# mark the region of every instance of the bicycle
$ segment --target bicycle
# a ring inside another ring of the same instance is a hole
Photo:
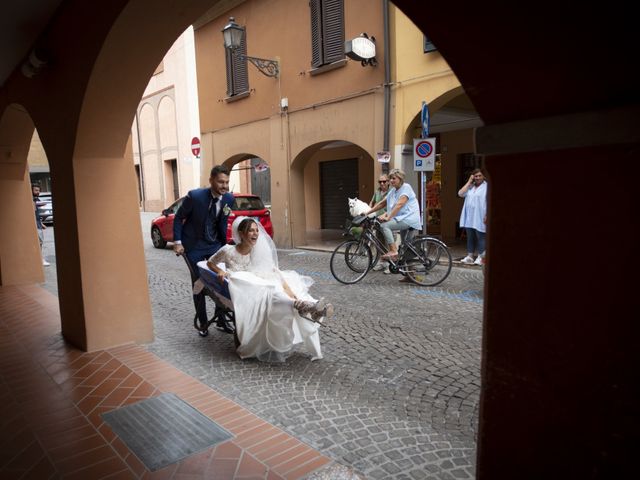
[[[452,266],[452,258],[449,250],[445,243],[434,237],[416,234],[415,228],[401,231],[402,240],[396,261],[388,259],[390,272],[394,274],[399,273],[409,278],[412,282],[422,286],[435,286],[443,282],[449,276]],[[363,279],[367,274],[377,263],[381,256],[389,251],[382,240],[380,220],[363,216],[352,219],[352,225],[364,228],[359,239],[351,238],[338,245],[332,254],[330,261],[330,270],[335,279],[344,284],[353,284]]]

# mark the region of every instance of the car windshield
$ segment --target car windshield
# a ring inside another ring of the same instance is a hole
[[[263,203],[259,197],[236,197],[233,206],[232,210],[261,210],[265,208]]]
[[[172,213],[175,214],[179,208],[182,205],[184,198],[185,197],[181,198],[169,207],[168,208],[167,210],[170,215]]]

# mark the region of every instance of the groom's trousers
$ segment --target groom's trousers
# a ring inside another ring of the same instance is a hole
[[[219,246],[213,250],[206,251],[198,250],[187,252],[185,253],[191,267],[190,270],[192,287],[199,277],[199,270],[197,264],[200,261],[209,259],[219,248]],[[208,322],[206,307],[206,294],[202,291],[199,293],[193,295],[193,299],[194,305],[200,326],[204,328]]]

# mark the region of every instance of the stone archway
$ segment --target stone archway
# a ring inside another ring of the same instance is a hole
[[[294,245],[299,246],[330,243],[341,237],[344,220],[348,218],[347,197],[358,197],[368,203],[374,191],[373,183],[375,166],[373,158],[365,149],[351,142],[340,140],[329,140],[310,145],[297,154],[291,165],[291,193]],[[337,169],[336,175],[331,176],[333,169]]]
[[[255,154],[251,153],[241,153],[233,156],[221,163],[231,171],[230,180],[230,189],[235,192],[244,193],[251,193],[260,196],[266,205],[271,205],[271,169],[269,164],[266,160]]]
[[[173,42],[185,28],[212,6],[212,2],[193,0],[161,6],[147,0],[135,0],[127,2],[108,2],[101,5],[100,14],[90,13],[91,22],[78,22],[85,13],[81,7],[61,9],[54,22],[39,41],[56,55],[55,67],[23,84],[18,72],[5,86],[10,95],[29,109],[37,126],[56,182],[56,251],[62,331],[65,339],[84,350],[94,350],[131,341],[146,342],[152,339],[151,312],[146,283],[146,267],[140,238],[129,227],[139,224],[138,199],[135,175],[131,163],[130,129],[138,103],[150,76]],[[50,96],[51,85],[65,85]],[[149,22],[149,12],[154,12],[153,22]],[[75,49],[66,48],[71,44],[78,45]]]
[[[473,168],[482,166],[482,157],[475,154],[474,137],[476,128],[481,127],[483,123],[462,87],[457,87],[438,96],[429,103],[430,120],[430,137],[436,138],[437,152],[435,171],[425,173],[426,191],[426,206],[428,214],[427,233],[440,236],[447,242],[457,242],[461,236],[458,221],[463,202],[456,194]],[[420,198],[420,173],[413,173],[413,162],[412,147],[414,138],[420,138],[422,132],[421,113],[417,108],[415,114],[404,130],[403,143],[409,153],[402,158],[402,167],[408,175],[409,182]],[[470,168],[467,164],[475,166]]]

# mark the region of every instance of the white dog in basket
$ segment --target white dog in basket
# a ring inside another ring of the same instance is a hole
[[[369,205],[363,201],[357,198],[348,198],[349,213],[353,217],[357,216],[362,215],[370,209]],[[371,213],[369,216],[371,217],[375,215],[375,213]]]

